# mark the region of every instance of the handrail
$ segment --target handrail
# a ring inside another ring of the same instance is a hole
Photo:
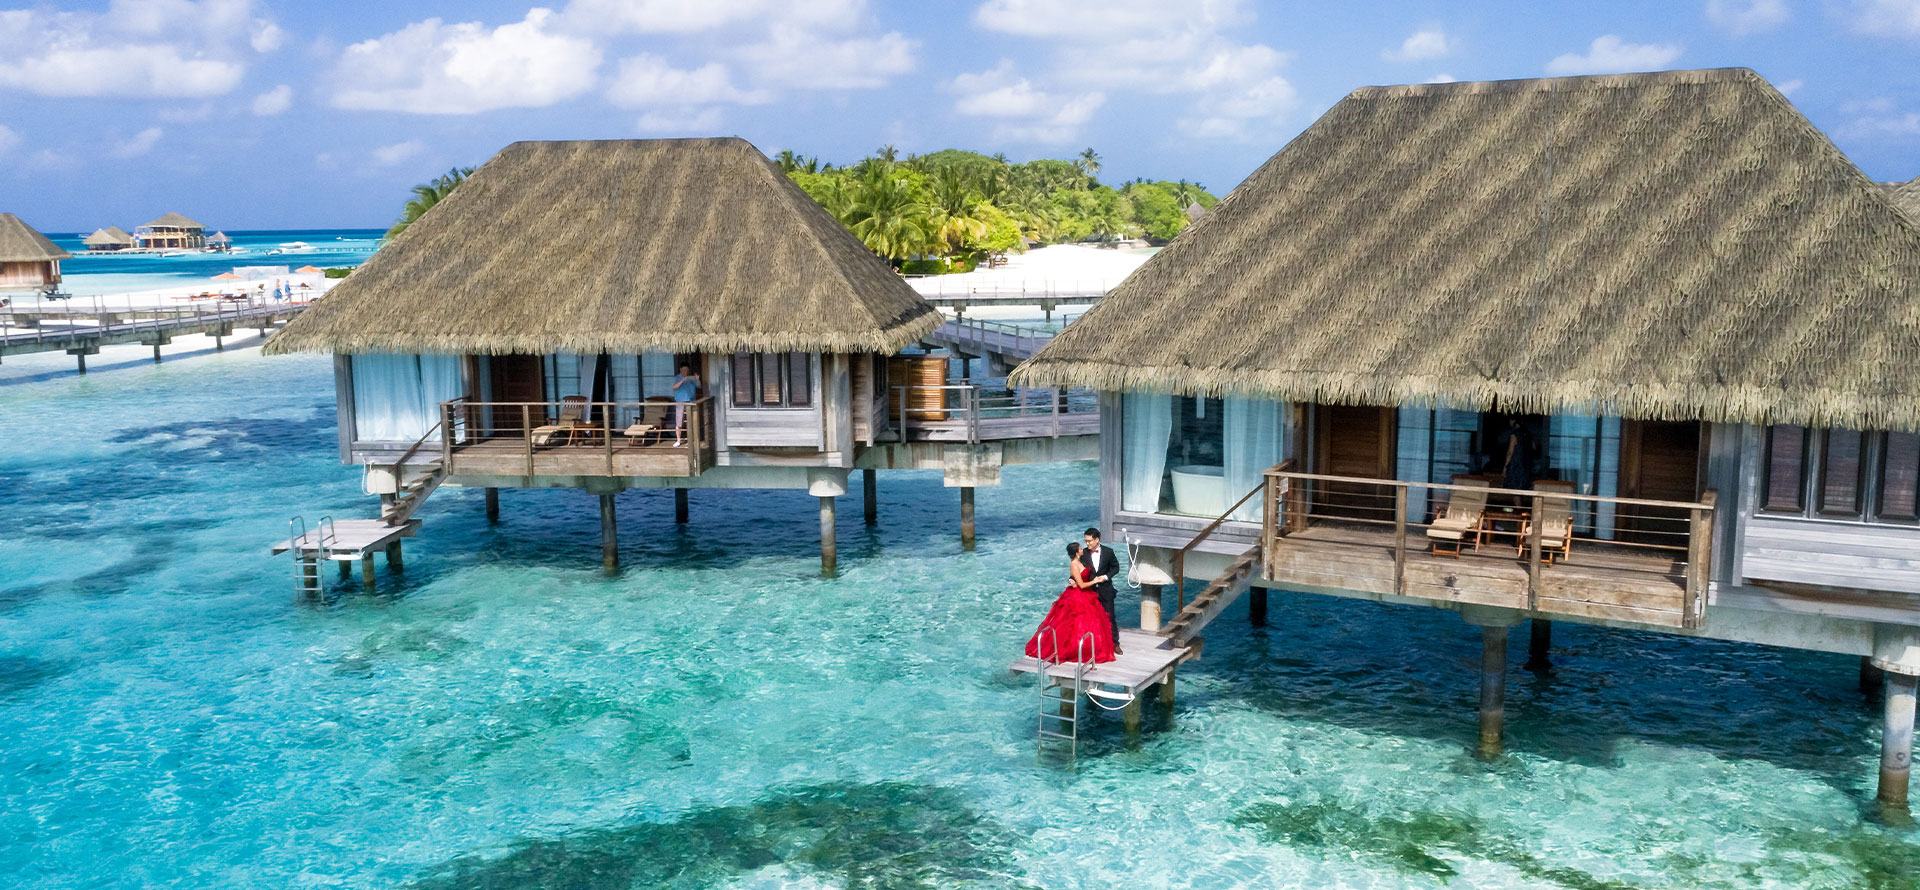
[[[1202,541],[1208,537],[1224,524],[1234,512],[1256,495],[1265,491],[1267,487],[1264,479],[1261,484],[1242,496],[1221,515],[1206,526],[1175,553],[1173,558],[1176,593],[1176,612],[1185,606],[1184,599],[1184,585],[1186,578],[1184,571],[1186,556]]]
[[[398,485],[407,461],[414,456],[427,441],[443,428],[445,422],[443,409],[443,419],[438,421],[395,461],[391,470]]]
[[[1488,494],[1530,498],[1536,495],[1579,500],[1585,502],[1621,504],[1681,509],[1700,507],[1712,507],[1711,503],[1691,501],[1673,501],[1578,494],[1574,492],[1560,493],[1544,493],[1530,489],[1509,489],[1484,486],[1465,486],[1448,483],[1436,483],[1369,477],[1340,476],[1279,470],[1275,467],[1262,472],[1267,474],[1302,480],[1411,487],[1440,491],[1469,491]]]

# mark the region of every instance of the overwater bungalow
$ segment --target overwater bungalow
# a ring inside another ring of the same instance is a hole
[[[889,411],[888,360],[941,325],[938,312],[746,141],[728,139],[516,142],[483,165],[453,193],[266,344],[268,354],[323,350],[335,356],[341,458],[365,467],[370,488],[387,495],[386,521],[396,525],[438,483],[488,488],[489,514],[497,513],[497,488],[580,488],[601,496],[607,565],[616,562],[612,495],[628,488],[674,488],[683,522],[688,488],[803,489],[821,498],[823,571],[833,573],[833,498],[846,493],[849,471],[865,470],[870,518],[874,468],[944,465],[943,445],[926,445],[933,455],[899,452],[906,415]],[[683,366],[699,377],[697,390],[674,389]],[[995,450],[986,484],[996,484],[1000,454]],[[899,357],[904,376],[925,359]],[[932,387],[938,407],[944,375],[936,372]],[[1084,429],[1089,459],[1094,425]]]
[[[1886,676],[1886,736],[1879,799],[1904,807],[1920,650],[1920,218],[1904,212],[1763,78],[1745,69],[1371,88],[1349,94],[1014,374],[1017,383],[1095,387],[1102,392],[1102,517],[1114,535],[1138,545],[1143,580],[1216,579],[1163,626],[1152,587],[1141,619],[1178,639],[1249,588],[1253,617],[1264,621],[1267,587],[1453,610],[1483,629],[1482,753],[1499,751],[1507,627],[1534,618],[1535,658],[1543,658],[1548,619],[1866,656]]]
[[[132,247],[136,244],[133,237],[117,226],[111,226],[98,229],[83,240],[85,247],[91,252],[112,252]]]
[[[0,292],[50,292],[56,290],[61,278],[60,261],[73,256],[11,213],[0,213]]]
[[[171,212],[135,229],[134,236],[138,247],[152,249],[182,249],[193,250],[208,246],[204,225],[176,212]]]
[[[207,240],[207,247],[211,250],[222,252],[226,252],[232,250],[232,239],[223,232],[217,232]]]

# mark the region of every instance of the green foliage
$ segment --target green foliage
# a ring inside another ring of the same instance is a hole
[[[341,279],[346,278],[353,268],[348,267],[331,267],[323,270],[324,277],[328,279]]]
[[[1020,250],[1028,238],[1044,243],[1135,237],[1169,240],[1189,223],[1184,208],[1191,202],[1209,206],[1216,200],[1196,183],[1136,181],[1116,190],[1093,178],[1101,168],[1100,156],[1090,147],[1071,160],[1041,159],[1015,164],[1003,156],[951,149],[903,159],[891,145],[842,168],[783,150],[773,160],[790,178],[878,254],[900,265],[915,257],[948,259]],[[958,270],[962,265],[950,263],[913,264],[912,270]]]
[[[397,236],[455,190],[464,179],[473,173],[473,168],[455,168],[429,182],[415,186],[412,191],[413,197],[404,205],[401,217],[386,233],[385,238],[391,239]]]

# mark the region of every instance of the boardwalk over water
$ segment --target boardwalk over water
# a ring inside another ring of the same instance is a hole
[[[35,307],[0,309],[0,357],[61,350],[80,359],[82,372],[86,355],[97,354],[102,346],[137,344],[154,346],[155,352],[177,335],[206,334],[217,338],[231,335],[237,328],[256,328],[263,331],[288,320],[311,304],[303,302],[247,303],[226,302],[210,305],[116,309]]]

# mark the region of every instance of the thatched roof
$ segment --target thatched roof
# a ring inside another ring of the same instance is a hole
[[[1906,182],[1894,182],[1880,183],[1883,189],[1895,205],[1903,209],[1916,221],[1920,221],[1920,175]]]
[[[1896,211],[1883,192],[1763,79],[1745,68],[1538,80],[1365,88],[1341,101],[1015,373],[1018,382],[1384,406],[1433,403],[1534,412],[1604,411],[1634,418],[1803,423],[1920,430],[1920,223]]]
[[[176,212],[170,212],[146,224],[142,228],[160,228],[205,229],[204,225]]]
[[[72,258],[71,254],[54,243],[11,213],[0,213],[0,262],[36,262]]]
[[[85,238],[83,243],[89,247],[116,245],[130,245],[135,240],[128,233],[116,226],[111,226],[99,229]]]
[[[510,145],[267,343],[266,351],[497,353],[784,350],[893,352],[937,328],[939,313],[748,142],[736,137],[715,139],[525,142]]]

